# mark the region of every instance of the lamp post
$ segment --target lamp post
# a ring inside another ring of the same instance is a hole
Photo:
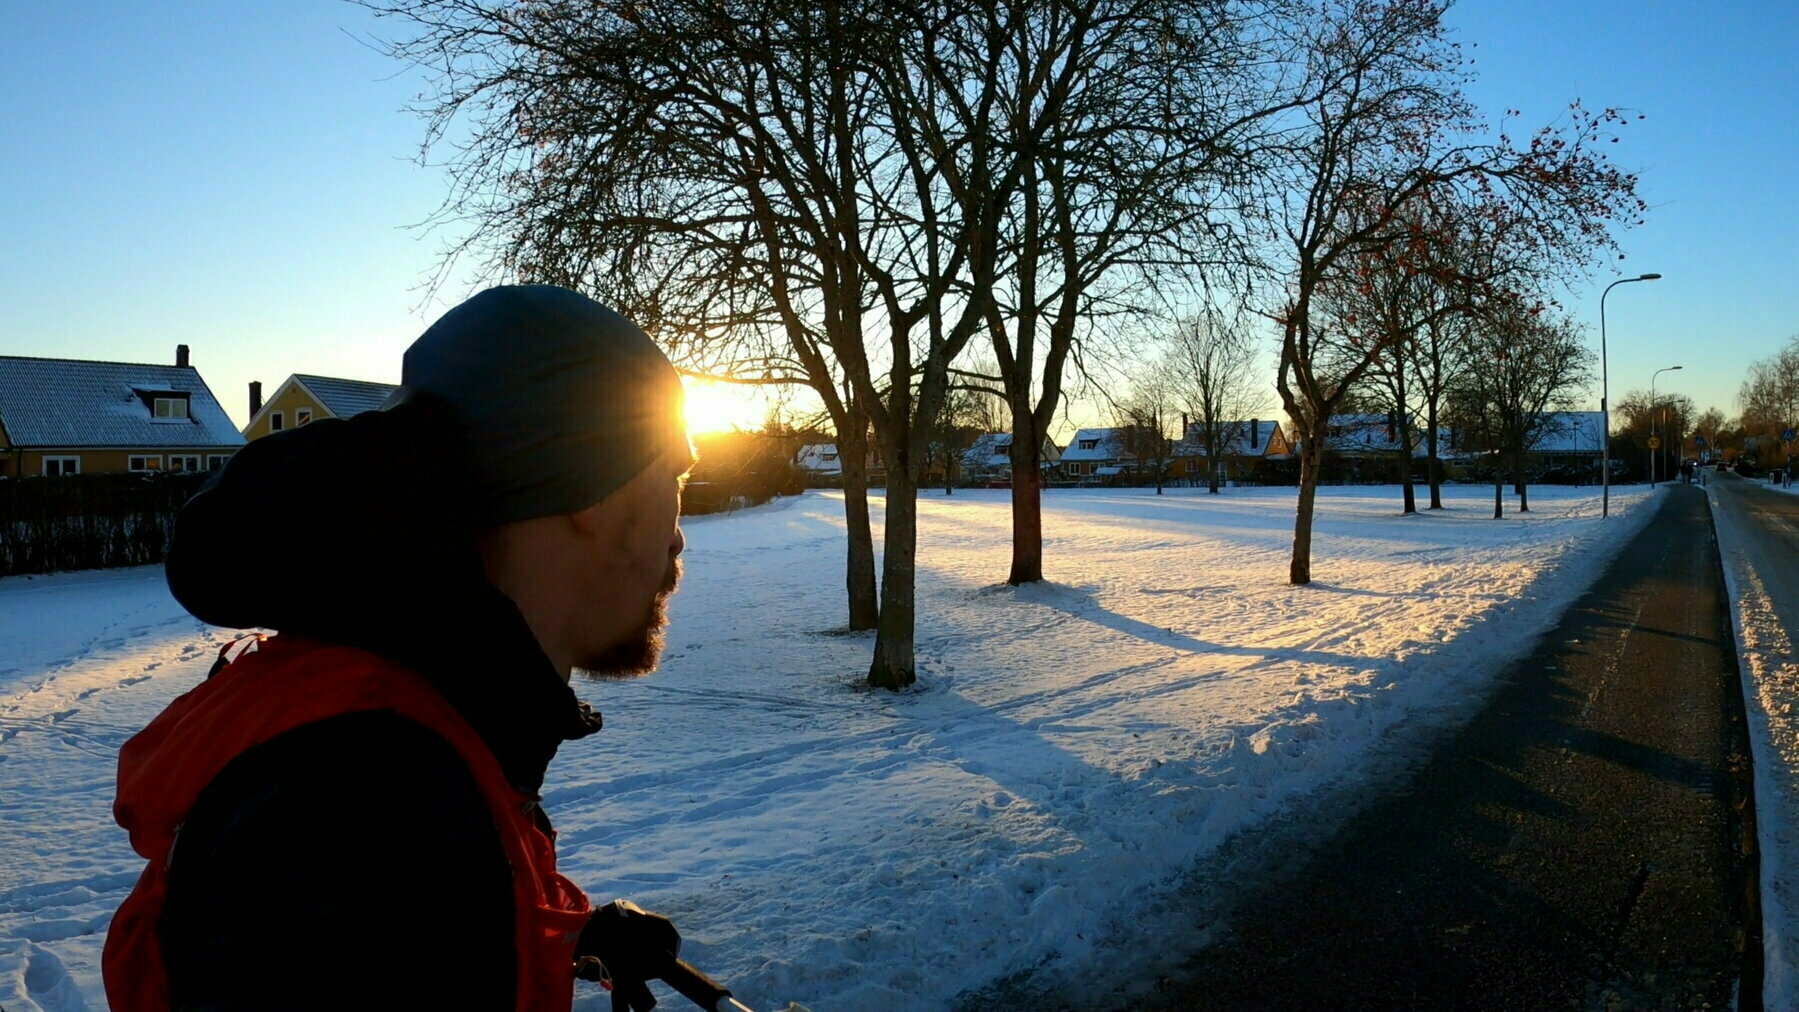
[[[1621,284],[1642,281],[1653,281],[1661,278],[1660,273],[1646,273],[1634,278],[1616,280],[1608,285],[1602,292],[1600,311],[1601,333],[1602,388],[1601,406],[1602,412],[1602,518],[1609,516],[1609,412],[1605,312],[1605,300],[1611,289]]]
[[[1658,404],[1658,400],[1655,394],[1655,383],[1661,372],[1682,370],[1683,366],[1676,366],[1659,369],[1652,374],[1650,416],[1652,435],[1659,437],[1660,433],[1655,422],[1655,414]],[[1651,484],[1652,490],[1656,485],[1656,464],[1662,452],[1658,446],[1651,449]],[[1665,428],[1665,411],[1663,415]]]

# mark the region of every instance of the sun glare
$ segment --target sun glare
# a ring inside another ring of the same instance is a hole
[[[698,434],[726,431],[734,428],[747,430],[758,428],[763,424],[767,409],[755,387],[684,377],[685,393],[685,416],[690,433]]]

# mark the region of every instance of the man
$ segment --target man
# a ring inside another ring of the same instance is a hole
[[[122,749],[116,816],[149,866],[111,926],[103,971],[112,1009],[568,1009],[579,958],[601,958],[632,1003],[647,1008],[643,984],[680,945],[668,921],[613,904],[596,916],[583,893],[556,873],[550,824],[537,802],[546,767],[561,743],[598,731],[601,721],[569,688],[572,670],[616,678],[655,667],[666,600],[678,580],[680,483],[694,460],[681,415],[681,384],[669,361],[635,325],[580,294],[546,285],[486,290],[443,316],[405,354],[401,388],[381,411],[311,424],[251,443],[180,513],[166,566],[172,592],[196,617],[216,625],[279,633],[233,647],[206,682],[182,697]]]

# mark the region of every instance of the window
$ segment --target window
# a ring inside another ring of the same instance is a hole
[[[200,470],[200,456],[187,454],[173,454],[169,456],[168,469],[172,472],[190,472]]]
[[[297,408],[295,411],[295,427],[307,425],[313,418],[313,411],[309,408]]]
[[[81,474],[81,458],[77,456],[45,456],[43,460],[43,474],[49,476]]]
[[[162,467],[162,457],[158,455],[130,455],[128,459],[128,471],[135,472],[161,471]]]
[[[206,461],[206,469],[209,471],[217,471],[223,469],[229,459],[229,455],[223,454],[212,454],[207,456]]]
[[[827,454],[823,454],[821,459],[825,462],[834,462],[838,460],[838,454],[832,453]]]
[[[189,418],[189,403],[187,397],[159,397],[153,398],[153,416],[160,420],[185,420]]]
[[[280,431],[285,428],[284,419],[284,413],[280,411],[271,411],[269,421],[269,427],[271,432]]]
[[[1085,450],[1092,450],[1097,448],[1098,439],[1084,439],[1079,441],[1079,448]]]

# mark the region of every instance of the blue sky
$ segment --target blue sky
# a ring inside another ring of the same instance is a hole
[[[357,39],[384,28],[358,7],[332,2],[135,4],[101,0],[83,5],[0,3],[0,217],[7,237],[0,245],[0,354],[168,362],[181,342],[234,419],[245,421],[247,381],[273,386],[295,371],[396,381],[400,351],[468,285],[460,276],[435,300],[424,293],[443,239],[406,228],[429,215],[444,192],[442,173],[413,161],[423,124],[403,108],[420,83]],[[1646,387],[1655,368],[1683,365],[1657,384],[1729,413],[1746,367],[1799,333],[1799,285],[1779,281],[1797,258],[1799,121],[1789,105],[1799,94],[1799,6],[1787,0],[1694,4],[1669,0],[1464,0],[1449,16],[1463,41],[1478,43],[1476,99],[1490,114],[1514,106],[1530,126],[1558,119],[1569,100],[1641,110],[1614,151],[1619,164],[1641,172],[1650,221],[1625,235],[1624,273],[1661,272],[1665,280],[1617,288],[1606,304],[1612,399]],[[1614,275],[1608,265],[1566,299],[1597,340],[1598,292]]]

